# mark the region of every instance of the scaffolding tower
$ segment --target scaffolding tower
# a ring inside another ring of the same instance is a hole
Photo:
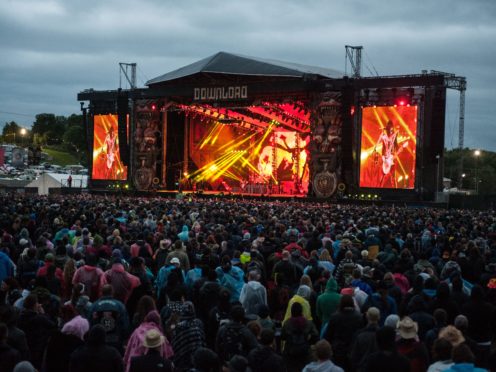
[[[122,88],[122,76],[123,74],[127,81],[129,83],[130,89],[136,89],[136,70],[137,64],[135,63],[124,63],[120,62],[119,65],[120,69],[119,84],[119,88]],[[129,68],[130,70],[130,76],[129,73]]]
[[[349,60],[352,70],[352,76],[353,78],[357,78],[361,77],[362,54],[363,46],[355,46],[345,45],[346,54],[347,60]],[[346,71],[346,67],[347,63],[345,66]]]
[[[446,88],[457,90],[460,92],[459,109],[459,123],[458,144],[458,148],[462,151],[464,144],[464,127],[465,105],[465,94],[467,83],[465,77],[459,76],[454,75],[456,74],[432,70],[431,71],[432,74],[438,74],[444,76],[445,80],[445,84]]]

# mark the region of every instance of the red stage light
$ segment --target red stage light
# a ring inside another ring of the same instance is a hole
[[[157,107],[156,104],[152,104],[151,106],[151,110],[154,111],[158,108]]]
[[[400,106],[404,106],[405,105],[405,101],[404,100],[400,100],[399,103]]]

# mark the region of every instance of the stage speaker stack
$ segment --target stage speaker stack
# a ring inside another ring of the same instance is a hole
[[[127,119],[129,111],[128,98],[124,95],[119,95],[117,101],[118,124],[118,128],[119,150],[121,159],[124,165],[129,166],[129,147]]]

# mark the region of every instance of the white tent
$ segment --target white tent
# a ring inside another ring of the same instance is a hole
[[[45,195],[49,194],[49,188],[57,188],[68,187],[68,180],[69,174],[51,173],[44,173],[35,180],[29,183],[26,187],[34,187],[38,188],[38,195]],[[71,175],[72,179],[72,188],[86,188],[87,184],[88,176],[86,175]]]

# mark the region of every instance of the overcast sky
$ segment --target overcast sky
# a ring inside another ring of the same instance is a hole
[[[119,62],[136,62],[138,66],[138,85],[142,87],[147,80],[220,51],[229,52],[345,70],[345,45],[363,45],[363,75],[370,76],[374,67],[380,75],[413,74],[425,69],[450,72],[467,78],[465,129],[465,146],[496,151],[496,98],[496,0],[419,0],[415,1],[375,0],[312,1],[308,0],[199,0],[195,1],[143,0],[139,1],[123,0],[0,0],[0,125],[12,121],[30,127],[37,113],[47,112],[62,116],[81,112],[76,97],[77,93],[87,88],[99,90],[119,88]],[[458,142],[458,91],[449,91],[446,120],[446,148],[456,147]]]

